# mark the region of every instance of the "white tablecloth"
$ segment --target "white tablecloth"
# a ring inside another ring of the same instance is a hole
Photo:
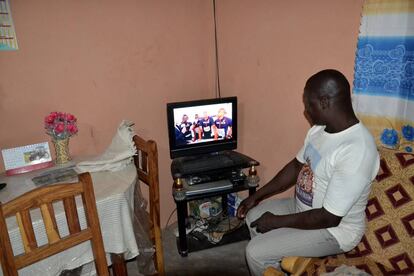
[[[133,191],[135,182],[137,176],[135,166],[132,164],[122,170],[117,172],[99,172],[91,173],[92,177],[105,250],[107,254],[108,266],[111,262],[109,253],[124,253],[124,259],[130,259],[138,255],[138,249],[133,230],[132,222],[133,212]],[[75,268],[92,261],[93,257],[90,242],[88,241],[77,246],[67,250],[20,270],[18,275],[59,275],[62,270]],[[40,173],[39,171],[9,177],[1,176],[0,182],[7,182],[7,187],[0,191],[0,201],[5,203],[18,196],[37,187],[29,180]],[[12,217],[7,220],[8,226],[13,248],[15,255],[24,252],[20,234],[15,219]],[[36,211],[31,213],[36,238],[39,246],[47,243],[47,239],[42,221],[40,212]],[[55,210],[56,218],[60,235],[64,236],[68,234],[68,230],[62,204],[55,204]],[[81,204],[80,196],[77,200],[79,218],[82,229],[86,225],[83,207],[78,208]],[[0,270],[0,275],[3,275],[1,269]]]

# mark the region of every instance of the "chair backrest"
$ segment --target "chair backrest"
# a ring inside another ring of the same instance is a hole
[[[97,211],[96,204],[91,177],[89,173],[84,173],[79,176],[79,182],[68,184],[58,184],[34,189],[4,204],[0,204],[0,245],[2,249],[0,255],[0,259],[4,275],[18,275],[17,270],[32,264],[90,239],[91,243],[98,275],[109,275]],[[6,218],[15,216],[23,243],[24,253],[14,257],[6,222]],[[48,243],[38,247],[32,224],[30,212],[33,209],[40,209],[46,232]],[[63,201],[69,232],[69,235],[61,238],[58,230],[53,206],[53,202]],[[87,228],[81,229],[78,216],[75,196],[79,195],[82,197],[83,205],[87,224]]]
[[[155,267],[159,275],[164,275],[164,266],[160,220],[160,200],[159,189],[158,166],[158,155],[156,142],[151,140],[147,141],[136,135],[133,138],[138,153],[134,158],[135,165],[137,169],[138,179],[149,186],[149,200],[150,224],[150,229],[151,239],[155,247]]]

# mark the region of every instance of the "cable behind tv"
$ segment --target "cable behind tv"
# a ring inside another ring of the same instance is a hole
[[[217,30],[217,26],[216,7],[216,2],[217,1],[213,0],[213,7],[214,21],[214,25],[215,45],[215,52],[216,72],[216,98],[221,98],[220,75],[219,66],[219,60],[218,45]]]

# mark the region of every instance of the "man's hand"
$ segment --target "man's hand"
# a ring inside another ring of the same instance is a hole
[[[304,164],[300,163],[295,157],[271,180],[265,185],[255,193],[251,196],[242,201],[237,211],[237,217],[240,219],[244,219],[248,211],[256,205],[262,200],[275,194],[277,194],[285,191],[291,187],[295,184],[299,173]],[[215,125],[213,129],[216,136],[217,133]]]
[[[257,203],[255,199],[251,196],[249,196],[249,197],[243,200],[240,204],[237,211],[237,217],[240,219],[244,219],[248,211],[256,205],[257,205]]]
[[[276,215],[275,215],[270,212],[265,212],[261,217],[251,223],[250,226],[252,228],[256,227],[256,231],[260,233],[265,233],[272,230],[277,228],[275,223],[276,217]]]

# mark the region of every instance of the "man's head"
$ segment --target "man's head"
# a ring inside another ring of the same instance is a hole
[[[204,119],[207,120],[209,116],[208,115],[207,111],[204,111],[203,114]]]
[[[312,125],[325,125],[329,122],[334,122],[335,120],[348,115],[354,115],[352,105],[349,83],[344,75],[338,71],[332,69],[328,69],[319,72],[310,77],[307,81],[304,90],[303,99],[305,107],[305,115]]]
[[[218,118],[223,118],[225,114],[226,113],[224,108],[220,108],[218,112]]]
[[[185,113],[182,117],[182,122],[187,122],[188,118],[188,117]]]

